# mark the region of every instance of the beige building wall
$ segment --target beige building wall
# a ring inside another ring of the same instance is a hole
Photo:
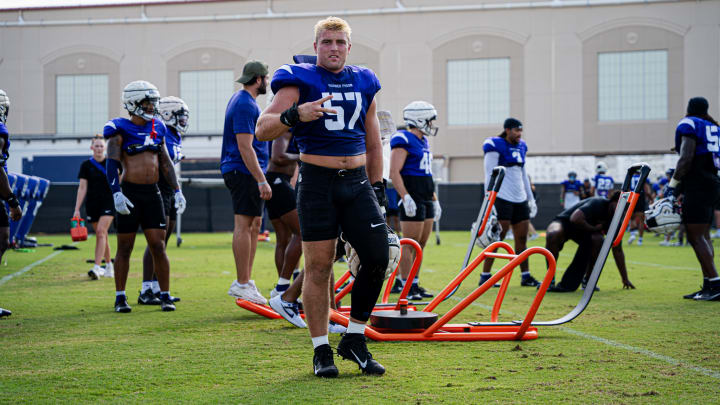
[[[293,54],[312,52],[312,26],[320,18],[331,13],[346,18],[353,28],[351,62],[364,64],[376,71],[384,88],[378,95],[379,108],[390,110],[399,125],[403,106],[412,100],[425,99],[438,108],[440,133],[432,142],[434,155],[447,157],[451,182],[482,182],[482,141],[501,132],[501,124],[470,126],[449,126],[447,118],[447,60],[501,57],[510,59],[510,113],[523,121],[530,154],[553,155],[667,152],[672,143],[674,129],[690,96],[704,95],[711,104],[711,115],[718,115],[720,99],[720,1],[665,1],[616,5],[568,6],[564,1],[534,3],[530,8],[523,2],[486,3],[484,10],[475,1],[387,0],[352,1],[348,0],[276,0],[193,3],[134,6],[28,10],[0,10],[0,87],[7,91],[13,103],[8,127],[12,134],[53,134],[55,130],[55,75],[63,74],[103,73],[109,75],[109,118],[125,114],[120,105],[120,89],[130,80],[145,79],[156,84],[164,96],[178,93],[180,71],[190,70],[232,69],[237,76],[246,60],[259,58],[275,68],[290,61]],[[601,52],[666,49],[668,53],[668,119],[652,121],[598,122],[597,54]]]

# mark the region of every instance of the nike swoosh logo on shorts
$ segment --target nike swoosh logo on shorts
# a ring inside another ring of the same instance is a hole
[[[364,184],[369,180],[364,180],[360,182],[360,184]]]
[[[362,369],[366,368],[367,362],[367,360],[363,361],[360,361],[360,360],[356,354],[351,350],[350,350],[354,357],[355,357],[359,364]]]
[[[370,228],[375,228],[379,226],[383,225],[383,223],[378,223],[380,224],[373,224],[369,225],[372,227]]]

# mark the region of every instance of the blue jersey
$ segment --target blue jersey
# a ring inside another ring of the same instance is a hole
[[[506,167],[518,166],[523,167],[526,161],[527,145],[523,140],[520,140],[518,144],[512,144],[502,137],[493,137],[485,140],[483,147],[484,153],[493,152],[498,152],[499,156],[498,165]]]
[[[261,113],[261,111],[252,95],[244,90],[240,90],[231,97],[226,110],[223,137],[221,156],[221,172],[224,174],[236,170],[246,174],[251,174],[247,167],[243,161],[238,147],[236,134],[251,134],[253,137],[252,145],[261,169],[264,173],[267,168],[269,157],[269,142],[259,141],[255,136],[256,123]]]
[[[675,136],[675,149],[679,154],[683,136],[691,137],[696,141],[695,152],[695,156],[692,162],[691,173],[704,172],[716,173],[720,168],[720,147],[718,127],[710,122],[700,118],[694,117],[686,117],[681,120],[677,126]]]
[[[167,149],[169,153],[170,157],[174,164],[178,163],[185,157],[182,153],[182,140],[180,135],[175,128],[171,127],[167,127],[167,131],[165,140]]]
[[[325,113],[322,118],[309,122],[299,122],[292,130],[301,153],[330,156],[351,156],[363,154],[366,150],[365,139],[365,119],[367,111],[373,100],[375,95],[381,88],[379,81],[372,70],[355,66],[345,66],[343,70],[336,74],[316,65],[304,64],[284,65],[275,72],[271,84],[272,91],[276,93],[284,87],[293,86],[299,89],[298,105],[320,99],[329,95],[333,95],[332,99],[325,102],[322,107],[335,109],[337,114]]]
[[[564,180],[561,184],[562,185],[565,192],[569,192],[580,191],[583,185],[579,180],[572,181],[568,180]]]
[[[167,134],[167,129],[161,119],[154,119],[141,126],[136,125],[126,118],[116,118],[107,122],[103,129],[103,134],[106,140],[116,135],[121,135],[123,140],[122,145],[122,149],[127,155],[132,155],[147,151],[158,153]]]
[[[607,198],[609,191],[614,188],[614,180],[612,177],[600,174],[597,174],[593,179],[593,184],[595,188],[595,196],[603,197]]]
[[[390,145],[392,149],[397,148],[404,148],[408,153],[403,166],[400,172],[401,175],[416,176],[432,176],[431,164],[432,162],[432,155],[429,148],[427,138],[423,135],[421,140],[415,135],[408,131],[400,131],[391,137]]]
[[[3,161],[2,166],[7,174],[8,169],[7,168],[7,160],[9,157],[9,148],[10,146],[9,133],[4,123],[0,122],[0,138],[4,139],[4,145],[0,154],[0,159]]]
[[[637,173],[632,176],[631,181],[630,188],[631,190],[635,190],[635,188],[637,185],[639,181],[640,175],[641,174]],[[644,186],[640,188],[640,194],[644,194],[645,192],[645,188]],[[647,177],[645,183],[647,184],[651,184]]]

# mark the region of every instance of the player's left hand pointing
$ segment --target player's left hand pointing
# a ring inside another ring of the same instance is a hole
[[[318,100],[311,102],[307,102],[302,104],[297,107],[299,118],[301,122],[308,122],[316,120],[323,117],[324,113],[337,114],[336,110],[331,108],[327,108],[323,107],[323,104],[333,98],[331,94]]]

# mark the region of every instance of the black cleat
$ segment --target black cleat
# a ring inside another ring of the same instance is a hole
[[[558,284],[559,285],[554,285],[554,284],[549,286],[546,292],[566,293],[567,292],[573,292],[576,290],[571,290],[563,287]]]
[[[168,294],[162,294],[161,293],[159,301],[160,299],[161,310],[167,312],[176,310],[176,308],[173,301],[171,296]]]
[[[410,288],[407,296],[407,300],[412,301],[421,301],[423,298],[418,288],[417,284],[412,284]]]
[[[372,358],[372,354],[367,350],[365,334],[349,333],[343,334],[343,336],[337,348],[337,354],[344,359],[353,361],[358,364],[364,374],[381,375],[385,373],[385,368],[378,362]]]
[[[490,277],[485,278],[484,279],[482,275],[481,277],[478,286],[480,286],[486,282],[486,281],[490,279]],[[501,284],[499,283],[497,283],[492,286],[492,287],[497,288],[501,286]]]
[[[720,287],[711,287],[697,295],[692,299],[702,301],[720,301]]]
[[[161,303],[159,297],[154,294],[151,289],[149,289],[144,292],[140,293],[140,294],[137,301],[139,305],[160,305]]]
[[[132,308],[128,305],[126,297],[123,295],[124,296],[120,296],[116,297],[115,308],[115,312],[122,313],[130,313]]]
[[[528,276],[523,276],[521,279],[521,286],[524,286],[537,287],[542,284],[531,275],[526,275]]]
[[[586,286],[587,286],[588,280],[585,278],[583,278],[581,285],[581,289],[584,290],[585,290]],[[600,290],[596,285],[594,289],[595,292],[600,291]]]
[[[393,286],[391,290],[391,293],[396,294],[398,294],[402,292],[403,286],[401,281],[397,278],[396,278]]]
[[[0,318],[8,316],[9,316],[13,313],[11,311],[6,309],[0,308]]]
[[[422,287],[418,285],[417,287],[419,294],[422,298],[430,298],[434,297],[434,295],[428,292]]]
[[[171,299],[173,303],[182,301],[181,300],[181,298],[177,297],[171,295],[170,298]],[[155,293],[155,297],[156,296],[159,301],[161,293],[159,293],[161,292]]]
[[[701,295],[706,292],[706,290],[705,288],[701,288],[700,290],[689,294],[683,295],[683,298],[686,299],[694,299],[696,296]]]
[[[319,377],[334,378],[338,376],[339,372],[334,363],[332,349],[327,343],[314,348],[313,366],[315,375]]]

